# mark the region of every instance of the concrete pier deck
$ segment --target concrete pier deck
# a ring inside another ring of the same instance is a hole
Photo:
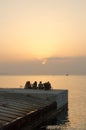
[[[51,91],[40,90],[16,89],[0,89],[0,130],[21,130],[26,128],[26,126],[31,130],[33,129],[44,122],[48,121],[50,119],[54,118],[57,112],[58,111],[66,105],[68,104],[68,91],[66,90],[49,90]]]

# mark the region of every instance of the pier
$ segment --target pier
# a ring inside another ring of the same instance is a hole
[[[35,128],[43,123],[48,121],[54,118],[59,111],[61,111],[67,107],[68,103],[68,91],[66,90],[47,90],[49,91],[42,90],[18,89],[0,89],[0,130],[26,130],[27,128],[30,130],[36,129]]]

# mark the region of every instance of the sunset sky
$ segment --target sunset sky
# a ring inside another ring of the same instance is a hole
[[[62,74],[66,73],[77,74],[86,74],[86,0],[0,0],[0,73],[15,74]]]

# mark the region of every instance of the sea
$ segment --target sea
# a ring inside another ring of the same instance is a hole
[[[32,84],[35,80],[36,81],[39,83],[39,81],[45,82],[49,81],[51,84],[53,89],[68,89],[68,111],[64,114],[60,114],[56,117],[55,121],[50,122],[45,126],[44,127],[45,130],[86,130],[86,75],[75,76],[71,75],[20,75],[22,76],[18,75],[1,75],[0,78],[0,88],[24,88],[26,81],[30,81]]]

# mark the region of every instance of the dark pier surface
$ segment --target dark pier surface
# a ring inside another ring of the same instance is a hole
[[[41,124],[48,121],[49,120],[54,118],[57,112],[58,108],[60,109],[61,108],[65,106],[68,102],[69,101],[65,100],[64,104],[61,105],[61,102],[59,106],[59,101],[58,102],[55,100],[58,100],[57,97],[61,95],[63,93],[58,93],[54,95],[54,92],[44,92],[36,90],[31,91],[27,90],[18,90],[4,89],[0,89],[0,130],[24,130],[28,128],[30,130],[32,130]],[[61,98],[60,101],[62,100]]]

